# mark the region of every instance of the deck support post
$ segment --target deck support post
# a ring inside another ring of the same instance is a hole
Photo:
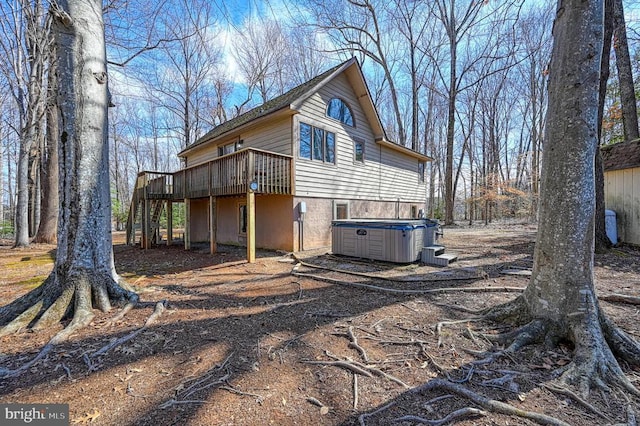
[[[250,264],[255,262],[255,194],[251,189],[247,193],[247,260]]]
[[[172,203],[171,199],[166,201],[167,215],[167,246],[171,246],[172,245],[173,235],[173,210]]]
[[[210,242],[210,253],[213,254],[217,252],[217,245],[216,241],[217,237],[217,200],[215,196],[210,196],[209,205],[209,213],[210,211],[209,220]]]
[[[185,250],[191,250],[190,224],[191,225],[190,221],[191,209],[191,200],[187,198],[184,199],[185,205],[185,216],[184,239],[184,246]]]
[[[151,212],[150,214],[151,207],[151,203],[149,199],[145,195],[143,202],[142,239],[142,249],[149,249],[151,245],[152,236],[151,235]]]

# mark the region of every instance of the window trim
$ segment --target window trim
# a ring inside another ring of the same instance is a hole
[[[426,162],[420,161],[418,161],[418,173],[419,183],[423,183],[425,182],[426,166]]]
[[[310,161],[319,162],[323,164],[336,166],[337,161],[337,132],[329,130],[324,126],[315,125],[305,121],[299,121],[298,125],[297,140],[297,157],[300,159]],[[308,145],[309,151],[309,156],[305,156],[301,155],[302,139],[301,135],[302,131],[302,126],[306,126],[310,129],[309,134],[310,140]],[[322,143],[320,155],[321,159],[316,157],[315,146],[314,146],[316,131],[322,132]],[[329,134],[333,136],[332,151],[331,149],[333,161],[327,161],[328,150],[327,149],[327,143],[329,139]]]
[[[333,200],[333,204],[332,208],[333,214],[332,213],[333,220],[339,220],[337,216],[338,208],[340,206],[345,206],[346,208],[346,219],[351,219],[350,202],[347,200]]]
[[[241,141],[242,140],[238,139],[237,140],[218,145],[218,157],[220,157],[234,153],[241,149]],[[226,147],[227,148],[231,146],[233,146],[233,150],[229,152],[225,152]]]

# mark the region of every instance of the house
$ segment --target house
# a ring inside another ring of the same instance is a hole
[[[618,238],[622,242],[640,245],[640,140],[636,140],[607,146],[601,148],[604,166],[605,194],[605,207],[616,212]]]
[[[158,217],[162,209],[176,202],[184,202],[186,206],[185,248],[190,248],[191,244],[208,242],[213,253],[217,244],[247,245],[250,261],[252,246],[293,251],[331,246],[331,220],[350,218],[417,218],[426,206],[425,164],[432,158],[387,140],[357,59],[351,59],[272,100],[216,127],[178,154],[184,159],[185,169],[172,173],[143,172],[139,175],[130,211],[128,242],[135,243],[135,224],[141,222],[141,245],[148,248],[157,236]],[[168,217],[167,241],[172,239],[171,218]]]

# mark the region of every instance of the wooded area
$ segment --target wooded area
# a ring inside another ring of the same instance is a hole
[[[145,170],[171,172],[180,168],[176,154],[216,125],[301,83],[352,55],[360,60],[389,139],[435,158],[426,171],[429,185],[427,215],[448,222],[518,217],[535,220],[539,190],[539,174],[546,112],[548,68],[554,8],[553,4],[518,1],[492,2],[320,1],[306,0],[284,5],[268,2],[217,3],[192,0],[173,0],[156,5],[139,0],[104,4],[111,107],[109,125],[111,194],[115,227],[122,229],[138,172]],[[0,50],[7,59],[0,64],[0,235],[15,235],[16,245],[26,245],[33,239],[44,242],[55,239],[56,202],[57,170],[55,87],[55,74],[50,72],[52,63],[51,18],[46,0],[14,0],[1,4]],[[610,72],[603,102],[602,145],[637,138],[637,124],[622,125],[637,115],[634,84],[640,72],[637,6],[629,1],[626,21],[622,0],[611,0],[610,34],[612,43],[603,63]]]
[[[257,359],[245,372],[258,372],[261,361],[271,360],[271,348],[262,360],[260,338],[275,336],[263,327],[289,329],[289,321],[303,321],[302,334],[289,338],[284,349],[310,332],[307,311],[274,322],[270,316],[276,309],[315,303],[341,286],[396,295],[391,298],[341,296],[346,308],[363,313],[338,316],[350,323],[382,308],[394,311],[390,318],[410,318],[411,314],[394,312],[400,307],[419,313],[411,304],[429,303],[471,316],[437,323],[431,333],[397,323],[399,330],[426,333],[425,340],[381,340],[382,320],[357,331],[351,324],[342,332],[363,362],[334,355],[322,342],[307,343],[295,364],[342,368],[353,373],[353,413],[358,413],[358,376],[381,377],[407,390],[400,398],[436,391],[454,394],[466,405],[434,421],[410,414],[392,421],[434,424],[490,413],[526,418],[541,424],[567,425],[565,412],[553,415],[516,406],[527,398],[513,377],[531,373],[503,369],[503,361],[517,369],[515,358],[532,346],[565,358],[550,375],[533,383],[567,398],[601,419],[635,425],[639,391],[633,369],[640,365],[640,349],[633,324],[616,325],[615,309],[601,307],[599,300],[628,303],[638,298],[616,294],[600,298],[595,289],[597,230],[602,214],[600,145],[621,139],[633,143],[639,132],[634,77],[638,63],[632,29],[627,29],[621,0],[560,0],[552,20],[523,2],[471,2],[457,9],[455,0],[424,5],[321,2],[295,5],[301,28],[308,28],[323,55],[360,55],[365,68],[381,79],[374,92],[391,139],[437,158],[431,171],[432,215],[442,215],[445,223],[521,216],[539,220],[534,249],[525,224],[518,229],[523,247],[505,246],[499,238],[487,251],[478,240],[462,266],[444,276],[424,269],[414,280],[395,276],[356,272],[326,265],[335,257],[320,254],[321,266],[302,260],[295,253],[261,264],[272,273],[256,272],[253,259],[240,265],[241,280],[227,282],[237,294],[267,276],[298,287],[297,299],[273,305],[257,328],[257,345],[222,336],[216,365],[184,380],[158,408],[163,411],[179,404],[206,404],[204,400],[186,399],[197,393],[206,397],[215,389],[264,400],[261,395],[241,391],[230,383],[233,341],[242,352],[235,364]],[[9,392],[22,389],[20,378],[34,373],[30,387],[47,377],[56,358],[67,374],[48,383],[53,386],[73,376],[63,357],[86,365],[85,378],[94,379],[107,359],[105,354],[150,331],[166,333],[162,344],[147,356],[166,351],[170,338],[197,350],[208,340],[201,336],[227,332],[226,327],[198,327],[198,338],[170,328],[190,322],[192,307],[207,321],[211,314],[231,316],[232,295],[218,307],[213,299],[184,304],[172,295],[172,312],[186,317],[154,327],[167,308],[167,299],[139,301],[143,288],[131,288],[116,271],[112,238],[112,207],[124,193],[114,175],[127,182],[129,157],[116,149],[119,140],[161,170],[172,134],[179,150],[189,146],[202,130],[276,94],[296,78],[284,73],[294,51],[317,52],[301,42],[271,57],[292,36],[278,23],[245,28],[231,52],[247,94],[237,98],[237,81],[213,104],[201,103],[212,80],[211,66],[227,59],[223,44],[214,62],[210,17],[220,13],[232,24],[238,12],[221,7],[154,9],[150,15],[124,15],[120,4],[105,4],[100,0],[68,0],[49,4],[21,0],[2,7],[7,17],[2,47],[15,60],[4,66],[9,116],[17,120],[13,162],[15,207],[13,253],[28,249],[32,235],[45,243],[52,236],[50,214],[58,208],[57,244],[49,277],[28,291],[23,287],[0,310],[0,339],[29,329],[44,332],[38,339],[23,339],[35,348],[46,337],[45,345],[27,355],[15,338],[8,338],[13,355],[0,372]],[[157,90],[166,79],[180,83],[150,96],[183,101],[164,106],[181,118],[174,127],[162,112],[164,127],[147,124],[121,134],[116,113],[109,122],[108,110],[117,111],[117,97],[137,99],[136,107],[127,110],[140,126],[157,106],[145,104],[136,94],[145,76]],[[420,351],[399,363],[408,367],[417,359],[437,373],[411,385],[392,374],[393,360],[372,361],[356,336],[362,331],[383,347],[418,343]],[[459,381],[433,358],[443,353],[444,327],[467,324],[453,339],[466,338],[482,351],[468,349]],[[98,340],[107,336],[106,326],[119,328],[126,314],[154,305],[154,311],[141,326],[92,351],[88,326],[100,329]],[[481,310],[435,301],[426,295],[449,293],[521,293],[514,299],[485,303]],[[509,272],[507,265],[525,263],[529,285],[495,287],[487,280]],[[485,396],[476,387],[490,384],[517,394],[513,405]],[[401,289],[400,285],[483,280],[480,286]],[[533,17],[529,29],[535,33],[536,49],[523,50],[522,17]],[[397,404],[393,402],[357,416],[360,424]],[[610,260],[636,278],[638,261]],[[607,84],[611,49],[615,53],[617,84]],[[303,290],[325,292],[311,281],[328,282],[330,290],[317,297],[303,297]],[[139,29],[146,36],[144,46],[123,43]],[[204,294],[188,285],[170,284],[176,294]],[[148,62],[136,70],[153,70],[155,76],[126,71],[134,61]],[[160,399],[168,392],[139,395],[127,384],[127,396]],[[182,56],[155,57],[176,42]],[[183,351],[168,351],[165,361],[174,367],[184,364],[175,357]],[[175,20],[162,34],[153,33],[172,12]],[[241,328],[265,311],[242,314]],[[315,398],[306,398],[326,415],[331,408]],[[624,248],[615,255],[637,258],[636,248]],[[119,60],[108,60],[105,34],[112,36],[111,53]],[[408,83],[412,111],[409,115],[403,89]],[[100,412],[77,418],[78,422],[93,422]],[[302,267],[329,271],[323,275],[301,272]],[[76,351],[70,337],[85,333]],[[287,275],[277,263],[296,263]],[[138,18],[151,26],[127,27]],[[474,373],[495,378],[476,383]],[[115,303],[123,309],[106,319]],[[321,324],[346,327],[330,318]],[[486,331],[471,329],[470,323],[482,324]],[[345,274],[359,279],[341,280],[334,277]],[[540,24],[553,22],[551,34]],[[231,110],[223,103],[240,99]],[[456,189],[466,190],[456,204]],[[321,369],[312,377],[322,384]],[[552,35],[552,47],[541,40]],[[135,133],[137,144],[125,143]],[[126,72],[108,72],[108,65]],[[335,318],[334,313],[310,316]],[[184,172],[209,175],[196,169]],[[100,325],[93,321],[101,310]],[[503,250],[496,259],[491,250]],[[397,28],[396,38],[386,38]]]

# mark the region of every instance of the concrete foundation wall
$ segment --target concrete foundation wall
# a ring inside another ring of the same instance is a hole
[[[209,219],[208,214],[209,210],[208,203],[208,199],[192,199],[190,202],[191,215],[190,220],[190,238],[192,243],[209,242]]]
[[[411,218],[412,206],[416,212],[426,207],[422,204],[414,203],[356,200],[336,200],[317,198],[294,197],[295,222],[293,224],[294,250],[306,250],[327,247],[331,247],[331,223],[334,218],[334,207],[336,203],[347,203],[349,207],[349,218],[371,218],[384,219],[399,218],[406,219]],[[301,202],[306,203],[307,211],[302,218],[299,212]]]
[[[414,213],[426,206],[414,203],[356,200],[336,200],[320,198],[267,195],[256,194],[256,247],[292,251],[331,247],[331,223],[334,218],[336,204],[348,204],[348,218],[366,218],[387,219],[396,218],[407,219],[412,218],[412,205]],[[216,202],[217,214],[217,242],[221,244],[233,244],[246,245],[246,234],[240,232],[240,207],[247,204],[246,197],[219,197]],[[191,203],[191,241],[196,243],[209,241],[209,199],[193,199]],[[300,213],[300,202],[306,203],[306,212],[303,217]]]
[[[256,194],[256,247],[293,251],[293,234],[291,225],[293,219],[292,196],[263,195]],[[223,244],[235,244],[246,245],[246,234],[240,232],[240,206],[246,205],[246,197],[219,197],[217,201],[217,242]]]

